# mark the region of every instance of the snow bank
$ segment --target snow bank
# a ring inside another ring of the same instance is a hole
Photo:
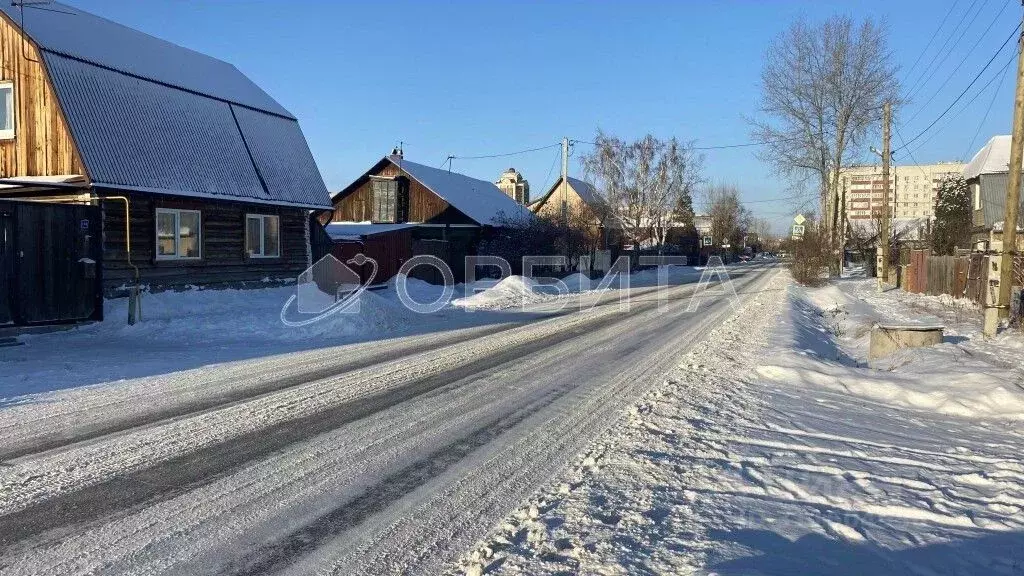
[[[552,296],[536,292],[539,283],[530,278],[514,275],[501,280],[496,284],[470,296],[452,300],[452,306],[468,309],[490,309],[514,307],[549,300]],[[489,285],[488,281],[478,281],[475,286]]]
[[[561,280],[568,287],[571,292],[584,292],[592,289],[592,282],[590,278],[581,273],[575,273]]]
[[[281,309],[295,292],[295,286],[254,290],[194,290],[143,295],[143,321],[131,327],[112,318],[100,325],[83,328],[79,332],[105,336],[200,342],[243,340],[274,341],[299,341],[321,336],[340,337],[383,333],[407,326],[413,319],[412,313],[400,305],[372,291],[361,293],[357,303],[345,311],[331,315],[318,322],[299,327],[284,326],[280,320]],[[122,298],[107,302],[108,310],[115,311],[128,308]],[[291,305],[289,316],[299,316]]]
[[[1020,380],[1014,369],[997,359],[1006,356],[992,349],[993,343],[963,335],[947,323],[946,342],[934,347],[907,349],[869,363],[866,358],[871,325],[881,320],[942,322],[943,318],[911,309],[896,302],[906,294],[870,292],[866,285],[874,280],[836,284],[816,289],[791,287],[785,326],[781,338],[790,342],[790,348],[782,350],[772,363],[758,367],[757,372],[762,378],[779,382],[798,383],[811,389],[818,387],[839,391],[883,404],[965,418],[991,418],[1024,420],[1024,390],[1014,383]],[[930,298],[933,304],[941,301],[937,298]],[[947,300],[953,306],[961,303]]]

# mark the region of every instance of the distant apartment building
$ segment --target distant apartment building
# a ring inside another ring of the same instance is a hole
[[[935,164],[919,165],[897,165],[892,168],[890,176],[891,187],[889,197],[891,215],[896,219],[923,218],[930,218],[934,216],[934,202],[939,182],[947,175],[960,175],[966,164],[958,162],[940,162]],[[884,184],[881,165],[851,167],[845,170],[840,181],[847,212],[847,217],[851,220],[868,220],[881,213],[883,205]]]
[[[530,203],[530,189],[528,181],[515,169],[511,167],[503,173],[495,184],[505,194],[519,203],[525,205]]]

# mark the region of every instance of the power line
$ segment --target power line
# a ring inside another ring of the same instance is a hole
[[[975,42],[957,65],[930,97],[907,122],[910,123],[927,108],[927,107],[950,81],[962,68],[964,64],[980,43]],[[989,32],[999,19],[1009,4],[1004,2],[1003,7],[993,20],[989,24],[981,34],[981,38],[986,38]]]
[[[562,145],[559,143],[511,152],[493,154],[468,156],[456,155],[449,156],[449,159],[469,160],[485,159],[507,157],[544,150],[556,147]]]
[[[968,154],[970,154],[974,144],[981,131],[998,95],[1002,85],[1006,77],[1005,70],[1013,60],[1012,58],[998,75],[1000,80],[995,90],[983,116],[979,123],[978,128],[967,147],[967,148],[962,158],[968,158]]]
[[[949,9],[917,58],[908,70],[907,70],[905,78],[909,80],[910,76],[917,65],[926,53],[933,42],[955,8],[959,1],[960,0],[954,0]]]
[[[801,136],[768,141],[731,144],[726,145],[704,146],[696,146],[689,148],[692,150],[711,150],[728,149],[750,147],[795,141],[804,138]],[[597,146],[598,143],[591,141],[576,139],[572,139],[571,143],[577,143]]]
[[[970,89],[987,69],[995,59],[1003,50],[1012,38],[1017,34],[1022,25],[1018,22],[1018,24],[995,53],[961,93],[953,101],[943,112],[924,129],[908,141],[904,142],[904,148],[918,139],[929,130],[951,110]]]
[[[912,151],[915,152],[926,144],[937,135],[941,133],[953,120],[963,114],[978,97],[998,78],[1002,79],[1005,78],[1004,72],[1015,60],[1018,54],[1012,53],[1010,57],[1001,69],[994,74],[972,97],[960,107],[958,111],[948,118],[944,124],[925,138],[914,147]]]
[[[934,69],[930,70],[926,69],[922,77],[922,80],[916,89],[910,91],[908,95],[908,100],[912,98],[919,92],[925,88],[932,79],[940,70],[948,58],[963,39],[987,4],[989,0],[986,0],[973,15],[961,32],[960,25],[966,21],[961,20],[954,29],[948,41],[954,40],[944,52],[940,51],[941,56]],[[969,14],[978,0],[975,1],[964,15]]]
[[[921,74],[908,90],[908,94],[915,93],[920,86],[919,85],[931,69],[932,66],[949,43],[956,35],[966,16],[972,11],[978,0],[974,0],[964,13],[956,25],[947,37],[945,41],[922,71]]]

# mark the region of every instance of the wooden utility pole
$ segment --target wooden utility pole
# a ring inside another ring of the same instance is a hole
[[[883,195],[882,204],[882,215],[877,243],[880,254],[880,269],[878,277],[878,286],[881,291],[888,278],[890,250],[889,242],[890,234],[890,213],[889,196],[892,189],[890,182],[891,145],[890,138],[892,115],[891,103],[885,102],[883,109],[883,139],[882,162]]]
[[[1003,224],[1002,241],[997,251],[999,259],[999,282],[995,302],[987,303],[991,296],[986,299],[984,325],[984,333],[988,336],[994,336],[998,330],[1000,320],[1007,318],[1009,313],[1013,272],[1013,263],[1016,250],[1016,234],[1020,196],[1022,163],[1024,165],[1024,57],[1024,37],[1018,39],[1018,57],[1017,80],[1015,93],[1008,178],[1005,205],[1005,216]]]
[[[561,186],[561,210],[562,220],[564,225],[568,225],[568,184],[567,180],[568,174],[569,139],[565,136],[562,141],[562,147]]]

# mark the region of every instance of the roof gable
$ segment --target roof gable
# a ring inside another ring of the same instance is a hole
[[[566,178],[568,185],[568,189],[588,205],[595,208],[603,208],[606,204],[605,199],[600,195],[592,184],[570,176]],[[540,209],[560,187],[562,183],[562,179],[560,176],[543,196],[531,204],[532,209],[535,211]]]
[[[79,60],[130,75],[294,119],[288,111],[231,64],[141,32],[59,2],[48,3],[45,7],[12,6],[10,2],[0,2],[0,9],[44,51]]]
[[[39,44],[44,67],[88,175],[95,186],[151,193],[329,210],[330,200],[324,183],[296,120],[231,65],[55,2],[42,9],[25,7],[25,26],[30,37]],[[0,4],[3,13],[17,24],[20,20],[20,10]]]
[[[386,159],[396,165],[404,172],[471,219],[482,225],[492,225],[499,224],[503,214],[508,218],[529,217],[530,211],[506,195],[492,182],[477,179],[461,174],[408,161],[396,156],[391,156]]]

